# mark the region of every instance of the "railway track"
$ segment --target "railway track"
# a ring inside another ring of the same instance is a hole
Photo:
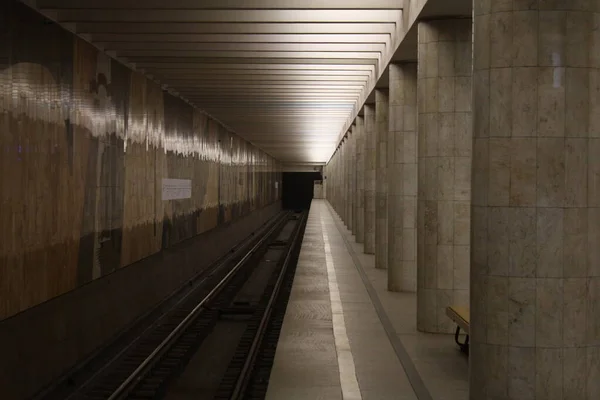
[[[37,399],[101,400],[136,399],[253,399],[264,398],[273,357],[289,292],[306,220],[307,213],[283,213],[278,220],[250,245],[200,276],[194,286],[142,333],[115,354],[84,382],[69,392],[54,390]]]

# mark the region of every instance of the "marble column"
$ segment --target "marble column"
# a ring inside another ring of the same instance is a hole
[[[323,171],[322,173],[323,179],[322,183],[323,187],[323,195],[325,199],[328,199],[328,189],[327,180],[324,178],[327,176],[328,172],[328,166],[327,164],[323,166]]]
[[[348,191],[347,168],[348,168],[347,155],[348,151],[347,150],[348,147],[347,142],[347,135],[343,141],[341,149],[341,171],[342,189],[340,194],[341,212],[340,216],[343,222],[347,226],[348,222],[347,217],[347,211],[348,205],[346,197]]]
[[[340,201],[340,211],[339,215],[342,220],[345,226],[347,222],[346,219],[346,203],[344,198],[346,191],[346,148],[346,137],[342,142],[342,146],[340,150],[340,178],[341,182]]]
[[[376,186],[375,182],[376,178],[375,167],[376,138],[375,129],[375,106],[370,104],[365,104],[364,109],[365,145],[365,172],[364,176],[365,204],[365,227],[364,254],[375,254],[375,192]]]
[[[336,188],[335,183],[335,163],[337,156],[337,148],[327,165],[327,173],[326,177],[328,181],[327,189],[328,201],[335,210],[335,192]]]
[[[417,263],[417,326],[420,331],[448,333],[454,331],[454,325],[444,311],[449,305],[468,306],[469,301],[470,204],[472,137],[471,95],[472,67],[472,19],[454,19],[418,22],[418,31],[418,221],[417,240],[418,244]]]
[[[327,177],[328,183],[328,200],[335,210],[336,204],[335,206],[336,198],[335,194],[336,192],[336,172],[335,167],[337,156],[337,148],[328,165],[328,173]]]
[[[325,180],[321,183],[323,183],[323,196],[326,200],[328,198],[327,193],[327,186]],[[327,164],[323,166],[323,174],[322,172],[323,178],[326,176],[327,172]]]
[[[390,64],[389,71],[389,125],[388,150],[388,290],[416,292],[417,244],[417,165],[417,63],[407,63],[405,64]]]
[[[347,226],[349,231],[353,232],[354,228],[354,174],[355,164],[354,141],[354,136],[353,129],[351,126],[347,134],[348,135],[347,144],[347,175],[348,183],[346,196],[346,200],[348,205],[347,210]]]
[[[343,201],[344,181],[343,176],[344,168],[343,150],[344,142],[343,140],[339,148],[338,167],[338,197],[337,195],[338,208],[336,211],[341,219],[343,216],[343,212],[344,208]]]
[[[338,148],[336,160],[336,208],[335,206],[336,213],[341,216],[342,212],[342,205],[341,201],[342,195],[341,195],[343,187],[342,176],[342,148],[340,143],[340,147]]]
[[[343,154],[342,149],[343,141],[338,150],[338,155],[336,163],[337,164],[336,168],[337,170],[336,174],[337,186],[336,202],[337,204],[336,211],[340,217],[342,215],[343,205],[342,201],[343,195],[342,197],[343,187]]]
[[[333,206],[333,194],[334,188],[333,169],[333,165],[335,154],[334,152],[334,154],[327,165],[327,171],[325,176],[327,180],[327,199],[329,203]]]
[[[364,152],[365,148],[364,133],[364,120],[362,116],[357,116],[355,121],[356,143],[356,188],[354,200],[355,201],[356,217],[355,221],[356,233],[356,243],[364,243],[364,164]]]
[[[387,221],[387,157],[388,145],[387,141],[389,128],[388,124],[389,104],[388,94],[387,90],[381,90],[377,89],[375,93],[376,101],[375,116],[376,122],[376,158],[375,162],[376,166],[376,200],[375,219],[376,223],[375,228],[375,268],[382,269],[387,269],[388,240]]]
[[[350,195],[352,199],[352,234],[356,235],[356,222],[357,217],[356,213],[357,211],[356,196],[357,187],[356,176],[356,166],[357,162],[356,153],[356,147],[357,134],[358,132],[356,128],[355,122],[353,122],[351,130],[352,132],[352,154],[351,175],[351,179],[352,189]]]
[[[337,214],[341,216],[341,192],[342,188],[341,171],[342,158],[341,151],[341,143],[337,151],[336,156],[335,169],[336,169],[335,173],[336,185],[336,195],[335,193],[336,200],[335,209]]]
[[[344,204],[342,201],[344,190],[344,142],[343,139],[338,150],[337,165],[337,171],[336,175],[337,185],[337,191],[336,200],[337,206],[335,210],[339,217],[342,218],[344,214]]]
[[[600,30],[600,1],[501,2],[492,6],[489,1],[476,0],[474,4],[474,115],[471,280],[471,360],[470,399],[600,399]]]
[[[336,164],[336,171],[335,175],[336,181],[336,203],[335,210],[337,214],[341,217],[342,215],[343,205],[341,201],[342,198],[343,184],[342,176],[343,168],[342,169],[343,163],[342,152],[343,140],[339,146],[337,151]]]
[[[335,210],[335,159],[337,155],[337,149],[331,157],[331,158],[327,164],[327,176],[326,174],[327,182],[327,200]]]

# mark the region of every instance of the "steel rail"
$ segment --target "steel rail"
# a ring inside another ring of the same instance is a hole
[[[195,319],[208,301],[209,301],[221,290],[246,262],[265,242],[277,230],[285,219],[284,217],[262,237],[226,275],[192,310],[173,330],[144,360],[111,395],[107,400],[116,400],[127,394],[144,375],[146,371],[169,347],[185,330]]]
[[[294,237],[289,247],[279,275],[267,304],[264,314],[261,320],[247,357],[242,368],[231,397],[230,400],[242,400],[250,378],[250,374],[261,344],[264,334],[267,329],[274,306],[278,296],[288,268],[292,255],[296,248],[302,227],[307,218],[308,213],[304,213],[298,224]]]

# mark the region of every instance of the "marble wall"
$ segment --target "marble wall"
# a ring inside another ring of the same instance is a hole
[[[590,400],[600,398],[600,39],[597,28],[600,17],[600,2],[594,1],[498,2],[474,1],[474,37],[473,114],[474,122],[471,281],[471,354],[470,399],[477,400],[487,398],[518,399],[573,399]]]
[[[388,164],[388,290],[416,292],[417,247],[417,150],[417,63],[408,63],[406,64],[390,64],[389,115]]]
[[[377,144],[376,140],[375,121],[375,106],[370,104],[365,104],[364,109],[365,149],[365,174],[364,178],[365,196],[365,227],[364,250],[366,254],[375,254],[375,211],[376,205],[375,200],[376,178],[375,163],[376,159],[375,156]]]
[[[451,305],[468,306],[469,296],[471,165],[472,142],[471,110],[472,22],[470,18],[418,22],[418,198],[417,313],[417,326],[419,330],[430,332],[451,332],[455,329],[452,322],[445,314],[446,307]]]
[[[16,1],[7,1],[0,4],[0,146],[0,203],[0,319],[4,319],[120,269],[182,241],[226,223],[279,200],[275,182],[281,182],[279,163],[230,132],[198,110],[161,90],[160,86],[123,66]],[[184,179],[191,185],[191,193],[178,200],[163,200],[163,179]]]
[[[375,131],[376,145],[375,158],[376,174],[375,178],[376,184],[375,229],[375,268],[382,269],[387,268],[388,254],[387,206],[388,183],[387,176],[388,129],[389,100],[387,90],[381,90],[377,89],[375,92],[376,101],[375,114]]]

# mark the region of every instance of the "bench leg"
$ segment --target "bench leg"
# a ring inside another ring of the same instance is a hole
[[[458,325],[455,332],[455,341],[458,345],[461,351],[467,353],[468,355],[469,349],[469,335],[466,335],[466,337],[464,343],[459,342],[460,327]]]

